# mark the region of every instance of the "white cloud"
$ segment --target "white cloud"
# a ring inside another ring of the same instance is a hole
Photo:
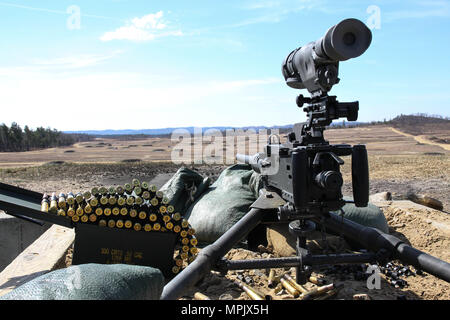
[[[157,38],[171,36],[181,36],[184,34],[179,30],[168,30],[167,23],[163,19],[163,11],[158,11],[160,12],[146,15],[140,18],[138,17],[134,18],[124,26],[120,27],[114,31],[104,33],[100,38],[100,40],[105,42],[115,40],[127,40],[139,42],[151,41]]]
[[[82,68],[96,65],[102,62],[113,58],[122,52],[120,51],[116,51],[111,54],[107,55],[90,54],[76,55],[63,57],[51,59],[36,59],[32,60],[32,64],[41,67],[57,68],[72,69]]]

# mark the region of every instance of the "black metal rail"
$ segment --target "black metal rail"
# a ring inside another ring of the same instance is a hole
[[[63,217],[47,214],[40,211],[43,194],[29,190],[6,184],[0,182],[0,209],[8,214],[27,221],[41,225],[43,225],[44,221],[52,224],[56,224],[73,229],[74,226],[71,221]]]

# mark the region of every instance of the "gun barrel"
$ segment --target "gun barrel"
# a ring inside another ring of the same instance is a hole
[[[263,155],[259,153],[252,156],[247,155],[239,154],[236,155],[236,159],[237,161],[242,163],[249,164],[255,172],[261,173],[261,165],[260,163],[262,156]]]

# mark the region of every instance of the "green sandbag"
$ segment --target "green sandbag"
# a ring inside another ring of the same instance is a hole
[[[209,187],[210,183],[209,178],[203,178],[198,172],[185,168],[180,168],[174,176],[162,187],[160,189],[168,199],[171,205],[174,206],[176,212],[183,214],[192,203]]]
[[[333,212],[340,215],[343,211],[343,217],[364,226],[376,228],[383,232],[388,233],[389,231],[388,224],[386,219],[382,210],[376,206],[370,203],[365,207],[358,208],[353,204],[349,203],[344,205],[342,209]],[[344,197],[345,200],[353,200],[350,198]]]
[[[187,211],[185,217],[196,231],[196,236],[199,241],[209,243],[213,242],[228,230],[248,212],[252,203],[257,199],[259,189],[262,185],[259,175],[253,172],[250,166],[242,164],[238,164],[227,168],[221,174],[218,179]]]
[[[88,264],[83,265],[79,265],[57,270],[46,274],[32,280],[24,284],[0,298],[0,300],[159,300],[164,286],[164,277],[160,270],[149,267],[118,264],[114,265]]]

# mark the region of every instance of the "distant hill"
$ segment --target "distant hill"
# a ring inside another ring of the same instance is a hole
[[[161,136],[170,135],[175,130],[186,130],[193,135],[195,127],[176,127],[174,128],[148,129],[141,129],[135,130],[131,129],[117,130],[97,130],[75,131],[65,131],[65,133],[75,133],[79,134],[81,133],[90,135],[95,136],[104,136],[137,135],[142,135]],[[206,131],[211,129],[215,129],[221,131],[237,129],[247,130],[252,129],[258,132],[259,130],[266,129],[288,129],[292,128],[292,125],[287,125],[285,126],[274,126],[270,127],[260,126],[238,127],[224,127],[226,126],[200,128],[202,131],[202,133]]]
[[[434,133],[440,131],[450,131],[450,119],[438,116],[432,116],[424,114],[417,114],[413,115],[401,115],[387,122],[394,127],[404,132],[415,135],[422,135],[430,133]]]

